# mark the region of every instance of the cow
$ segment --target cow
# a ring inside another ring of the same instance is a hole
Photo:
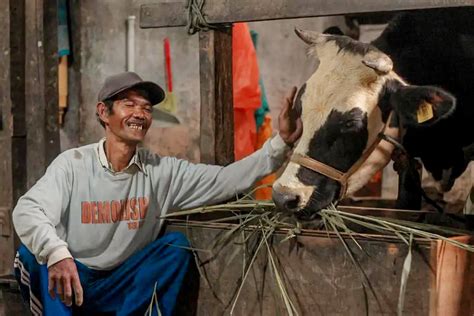
[[[455,180],[466,168],[471,158],[465,155],[466,150],[474,141],[474,113],[473,108],[470,104],[474,98],[474,90],[472,86],[474,79],[474,8],[449,8],[411,12],[399,15],[391,22],[378,39],[372,42],[373,45],[390,56],[395,66],[394,70],[412,84],[426,84],[440,86],[456,96],[458,105],[452,116],[428,129],[407,129],[403,139],[403,145],[412,156],[421,158],[424,166],[440,183],[443,190],[448,191],[453,185]]]
[[[347,195],[352,194],[364,185],[376,171],[382,168],[389,162],[394,146],[388,139],[399,139],[401,130],[404,130],[403,144],[408,152],[420,158],[428,171],[448,189],[455,179],[468,166],[463,149],[473,142],[472,123],[472,108],[468,103],[473,99],[474,89],[470,89],[474,73],[473,9],[458,9],[422,11],[403,14],[395,19],[387,28],[380,37],[370,44],[362,43],[344,36],[320,34],[312,31],[296,30],[297,35],[309,46],[309,54],[320,61],[316,71],[300,89],[294,104],[300,107],[304,130],[300,141],[294,150],[294,154],[283,173],[273,186],[273,200],[280,210],[293,213],[300,219],[313,219],[321,209]]]

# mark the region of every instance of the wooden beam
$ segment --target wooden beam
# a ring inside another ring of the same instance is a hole
[[[25,118],[25,5],[24,1],[10,0],[10,66],[11,70],[10,74],[11,96],[12,130],[12,137],[25,137],[26,133]]]
[[[42,27],[42,1],[25,1],[25,58],[27,62],[25,62],[25,100],[25,118],[27,129],[26,133],[27,155],[26,159],[27,187],[30,187],[41,177],[45,170],[44,151],[44,110],[43,88],[41,84],[43,63],[42,54],[43,50]],[[35,158],[30,154],[35,152]]]
[[[200,162],[211,164],[216,164],[215,149],[216,140],[215,137],[215,115],[216,117],[215,108],[215,65],[214,42],[214,31],[208,32],[199,32],[199,52],[200,74],[200,97],[201,101],[200,112]]]
[[[13,198],[14,205],[18,199],[26,190],[26,169],[24,163],[26,160],[26,132],[25,109],[25,1],[10,0],[10,85],[11,107],[10,111],[11,115],[11,138],[12,142],[11,146],[12,150],[12,176]]]
[[[58,115],[57,70],[58,57],[57,50],[57,5],[55,0],[25,1],[25,27],[26,33],[25,52],[26,56],[25,71],[26,82],[25,86],[26,124],[27,128],[26,135],[27,157],[27,188],[31,187],[44,173],[46,168],[54,157],[60,152],[59,141],[59,131],[57,119]]]
[[[0,41],[0,52],[2,52],[2,58],[0,58],[0,146],[3,150],[0,156],[0,250],[2,254],[2,260],[0,260],[0,276],[9,274],[12,269],[11,265],[13,257],[13,232],[11,222],[12,196],[12,177],[11,136],[12,132],[11,121],[12,121],[11,110],[10,79],[10,55],[10,14],[9,1],[0,1],[0,27],[3,31]]]
[[[201,162],[215,164],[226,165],[234,161],[233,105],[232,82],[232,28],[220,31],[201,32],[199,36],[200,54],[201,116],[200,126]]]
[[[226,23],[256,21],[337,15],[357,13],[380,12],[447,7],[474,6],[474,0],[406,0],[402,1],[388,0],[321,0],[317,1],[303,0],[206,0],[203,11],[208,23]],[[163,0],[157,3],[142,5],[140,11],[140,28],[154,28],[186,25],[187,19],[186,1],[173,1]]]
[[[44,133],[45,131],[45,157],[46,167],[53,161],[60,152],[59,119],[58,74],[58,63],[59,59],[58,50],[58,7],[57,0],[43,0],[43,20],[44,62],[43,84],[45,112]]]
[[[10,0],[10,86],[11,107],[10,111],[11,115],[11,169],[10,179],[5,179],[11,186],[12,190],[10,198],[12,203],[10,211],[11,213],[14,206],[26,190],[27,169],[25,165],[26,159],[26,131],[25,108],[25,65],[26,61],[25,56],[25,1]],[[15,233],[11,251],[17,249],[20,243],[18,236]]]

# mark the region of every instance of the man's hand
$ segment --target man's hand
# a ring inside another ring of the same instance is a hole
[[[297,87],[293,87],[290,93],[286,97],[281,111],[279,115],[279,133],[282,138],[287,145],[292,146],[301,136],[303,128],[301,119],[299,115],[294,111],[293,106],[293,100],[297,91]]]
[[[74,290],[75,304],[78,306],[82,305],[83,299],[83,291],[78,274],[76,265],[73,259],[69,258],[66,258],[52,265],[48,269],[49,280],[48,289],[49,293],[54,300],[56,296],[55,290],[63,303],[68,306],[72,306],[72,289]]]

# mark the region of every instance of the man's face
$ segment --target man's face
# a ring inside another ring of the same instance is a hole
[[[149,101],[135,90],[131,89],[118,95],[116,101],[114,101],[113,107],[111,113],[105,114],[106,117],[103,119],[106,124],[106,128],[107,132],[112,134],[119,139],[125,142],[134,144],[143,141],[144,138],[152,122],[152,114],[153,108]]]

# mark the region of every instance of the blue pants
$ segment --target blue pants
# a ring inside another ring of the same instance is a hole
[[[163,236],[136,253],[115,269],[108,271],[92,270],[75,260],[84,293],[84,301],[81,307],[68,307],[63,304],[58,296],[53,300],[48,292],[48,271],[46,265],[40,265],[24,245],[19,248],[15,261],[15,273],[24,299],[29,303],[32,315],[71,315],[73,310],[74,315],[90,315],[96,313],[110,313],[114,315],[144,315],[150,304],[156,283],[156,294],[161,315],[172,315],[179,292],[190,261],[191,252],[183,247],[190,247],[184,234],[173,232]],[[153,307],[153,315],[157,315],[158,311]]]

